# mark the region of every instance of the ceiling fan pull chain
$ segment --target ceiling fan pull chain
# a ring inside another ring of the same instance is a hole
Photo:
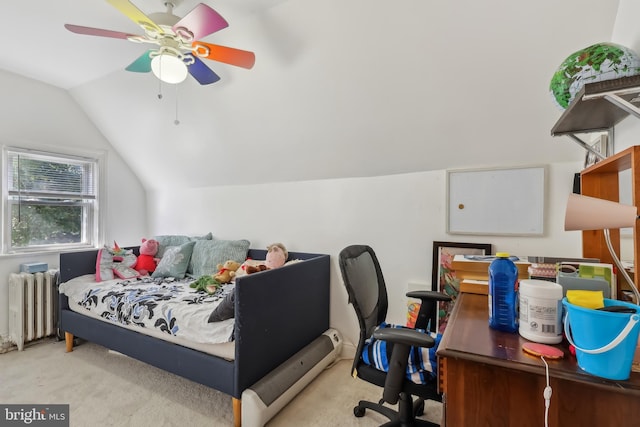
[[[161,100],[163,96],[162,93],[162,84],[163,82],[161,78],[159,76],[158,81],[158,94],[157,96],[159,100]],[[160,62],[159,68],[159,72],[161,76],[162,65],[162,62]]]
[[[180,124],[180,122],[178,118],[178,85],[175,85],[176,89],[175,98],[175,116],[174,125],[176,125],[176,126]]]

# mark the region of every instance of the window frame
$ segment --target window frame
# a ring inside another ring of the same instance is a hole
[[[45,253],[96,248],[103,239],[104,233],[104,219],[100,209],[103,197],[105,184],[105,172],[106,152],[58,148],[31,148],[2,145],[2,164],[0,168],[2,172],[2,226],[0,232],[2,236],[2,254],[21,254],[40,252]],[[82,242],[60,243],[42,245],[34,245],[22,247],[12,247],[11,210],[16,203],[10,194],[8,186],[9,162],[9,155],[16,152],[34,156],[46,156],[62,163],[88,162],[93,164],[93,174],[95,197],[93,201],[79,200],[71,205],[83,206]]]

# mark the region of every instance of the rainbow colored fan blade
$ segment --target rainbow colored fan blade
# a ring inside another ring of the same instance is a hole
[[[142,27],[144,30],[153,33],[162,34],[165,32],[146,15],[128,0],[108,0],[106,1],[119,10],[134,22]]]
[[[207,58],[232,65],[250,69],[255,65],[255,54],[252,52],[242,50],[198,41],[192,44],[193,51],[198,57]]]
[[[197,58],[194,58],[194,63],[188,66],[188,71],[201,85],[205,85],[217,82],[221,78],[203,62]]]
[[[184,28],[193,34],[193,40],[197,40],[222,29],[228,27],[227,21],[213,9],[202,3],[200,3],[172,27],[172,28],[175,33],[179,33],[178,29]]]
[[[151,71],[151,61],[150,52],[152,51],[147,51],[128,66],[126,68],[127,71],[145,73]]]
[[[105,37],[124,39],[126,40],[130,37],[137,37],[137,35],[120,32],[102,29],[88,27],[75,25],[71,24],[64,24],[65,28],[70,31],[74,33],[85,35],[89,35]]]

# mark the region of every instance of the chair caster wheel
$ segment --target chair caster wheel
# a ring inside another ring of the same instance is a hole
[[[353,411],[356,418],[357,417],[363,417],[365,414],[366,409],[359,406],[355,406]]]

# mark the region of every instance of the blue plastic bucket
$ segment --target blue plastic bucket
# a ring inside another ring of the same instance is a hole
[[[567,310],[564,323],[565,333],[569,342],[575,346],[577,361],[580,368],[593,375],[614,380],[625,380],[629,378],[640,331],[640,306],[617,300],[604,299],[605,306],[622,305],[637,309],[636,314],[611,312],[585,308],[569,303],[565,297],[562,301]]]

